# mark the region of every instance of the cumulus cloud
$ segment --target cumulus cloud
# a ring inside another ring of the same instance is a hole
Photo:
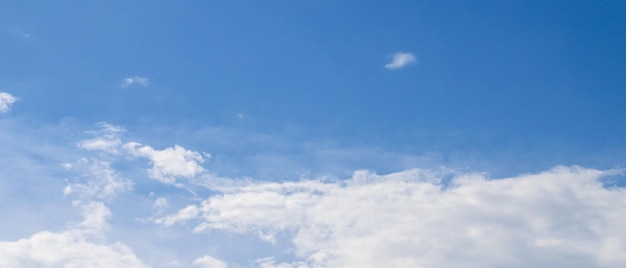
[[[149,79],[146,77],[134,76],[132,77],[128,77],[123,79],[122,87],[127,87],[133,85],[140,85],[146,87],[149,85]]]
[[[204,256],[199,258],[195,260],[194,260],[193,264],[195,267],[210,268],[227,268],[228,266],[226,263],[220,260],[210,256],[206,255]]]
[[[394,70],[402,68],[407,66],[408,65],[416,62],[416,58],[412,53],[398,52],[392,56],[392,58],[391,62],[383,66],[389,70]]]
[[[12,104],[17,101],[17,98],[14,96],[8,93],[4,92],[0,92],[0,113],[5,113],[9,111]]]
[[[121,243],[106,244],[95,242],[106,226],[106,219],[110,217],[110,211],[104,204],[96,202],[83,205],[84,220],[73,228],[60,232],[41,231],[28,238],[15,241],[0,241],[0,267],[119,267],[130,267],[134,268],[147,267],[133,252],[130,248]]]
[[[125,132],[125,129],[122,127],[107,123],[102,122],[98,124],[99,130],[86,132],[95,136],[94,138],[83,140],[78,143],[78,147],[86,150],[90,150],[101,151],[113,154],[117,154],[118,150],[121,145],[121,134]]]
[[[156,150],[152,147],[135,142],[125,143],[124,147],[133,157],[144,157],[150,160],[152,167],[148,171],[150,177],[158,180],[164,183],[171,184],[175,183],[177,178],[192,178],[205,171],[201,165],[204,161],[204,156],[198,152],[190,150],[178,145],[161,150]],[[208,154],[203,155],[208,156]]]
[[[379,175],[364,171],[356,172],[352,178],[341,182],[308,181],[277,183],[259,183],[233,188],[163,219],[162,224],[171,225],[177,222],[200,221],[194,231],[217,230],[240,233],[264,234],[281,232],[290,237],[294,252],[300,260],[292,263],[276,263],[273,258],[256,260],[261,267],[544,267],[624,267],[626,263],[626,230],[622,227],[626,219],[626,191],[622,188],[604,188],[601,179],[612,172],[576,167],[558,167],[541,173],[502,179],[489,179],[479,174],[446,174],[432,171],[413,169],[387,175]]]

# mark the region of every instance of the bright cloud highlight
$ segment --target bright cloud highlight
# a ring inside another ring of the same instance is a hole
[[[407,66],[408,65],[416,62],[416,57],[411,53],[397,52],[399,53],[395,53],[392,57],[392,61],[383,66],[389,70],[394,70],[402,68]]]
[[[17,101],[17,98],[14,96],[8,93],[4,92],[0,92],[0,113],[5,113],[9,111],[12,104]]]
[[[168,225],[178,222],[199,221],[194,231],[222,230],[230,232],[258,234],[267,241],[268,234],[284,233],[289,236],[295,253],[301,260],[291,263],[276,263],[273,257],[258,259],[257,264],[263,267],[566,267],[623,267],[626,263],[626,230],[622,227],[626,219],[626,191],[622,188],[605,188],[601,181],[602,177],[615,173],[579,167],[558,167],[545,172],[503,179],[488,179],[478,174],[451,174],[415,169],[387,175],[379,175],[364,171],[356,172],[351,179],[341,182],[308,181],[277,183],[259,183],[233,188],[156,222]],[[444,184],[441,180],[453,176],[452,181]]]

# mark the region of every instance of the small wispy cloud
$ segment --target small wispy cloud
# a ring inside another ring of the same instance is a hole
[[[390,70],[394,70],[402,68],[417,61],[415,56],[412,53],[398,52],[392,55],[392,61],[384,66],[386,69]]]
[[[112,154],[118,154],[118,149],[121,145],[121,134],[125,132],[125,130],[123,127],[110,124],[105,122],[102,122],[98,124],[99,129],[95,131],[86,131],[86,133],[94,135],[95,137],[81,141],[76,145],[80,148],[87,150],[91,150],[100,151]]]
[[[140,85],[146,87],[149,85],[149,80],[147,77],[133,76],[134,77],[130,77],[124,78],[121,86],[123,87],[127,87],[133,85]]]
[[[8,93],[4,92],[0,92],[0,113],[5,113],[9,111],[12,104],[18,100],[16,97]]]

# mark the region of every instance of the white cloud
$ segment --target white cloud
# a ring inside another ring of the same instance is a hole
[[[75,163],[71,164],[63,164],[66,169],[78,171],[80,176],[67,184],[63,191],[65,195],[76,194],[82,199],[103,199],[108,200],[120,193],[128,191],[132,189],[132,181],[122,178],[110,167],[110,163],[93,159],[82,158]]]
[[[201,165],[204,161],[203,155],[197,152],[190,150],[178,145],[161,150],[156,150],[149,146],[144,146],[140,143],[132,142],[126,144],[122,147],[127,150],[130,154],[136,157],[145,157],[151,161],[152,167],[149,171],[149,176],[164,183],[171,184],[175,183],[177,178],[192,178],[205,171]],[[210,155],[204,154],[205,158]]]
[[[0,92],[0,113],[5,113],[9,111],[12,104],[18,100],[16,97],[8,93],[4,92]]]
[[[21,267],[130,267],[134,268],[147,267],[132,251],[129,247],[121,243],[106,244],[95,242],[106,226],[106,220],[111,214],[109,209],[103,203],[96,202],[83,205],[85,219],[73,229],[66,230],[58,233],[46,231],[39,232],[26,239],[22,239],[15,241],[0,241],[0,267],[16,268]]]
[[[277,183],[263,183],[233,188],[219,195],[208,198],[198,206],[189,206],[173,216],[164,218],[162,223],[168,225],[193,219],[202,221],[195,231],[218,230],[241,233],[263,234],[281,232],[290,237],[295,253],[300,261],[276,264],[273,258],[258,260],[257,264],[263,267],[291,267],[304,266],[325,267],[624,267],[626,263],[626,230],[622,227],[626,219],[626,191],[622,188],[605,188],[599,180],[610,173],[581,167],[558,167],[542,173],[495,180],[476,174],[454,175],[414,169],[382,176],[363,171],[356,172],[352,178],[343,182],[308,181]],[[441,178],[454,177],[448,185],[440,184]]]
[[[103,122],[98,124],[99,130],[95,131],[90,131],[86,132],[96,136],[91,139],[84,140],[78,143],[78,147],[87,150],[92,150],[101,151],[113,154],[117,154],[118,150],[121,145],[121,134],[125,132],[125,129],[122,127]]]
[[[11,242],[0,242],[0,266],[9,268],[30,267],[131,267],[135,268],[140,267],[147,267],[133,253],[131,249],[121,243],[117,243],[110,245],[104,245],[90,242],[85,240],[78,234],[71,232],[65,232],[55,233],[46,231],[42,231],[33,235],[29,238]]]
[[[159,219],[155,220],[155,223],[160,224],[162,224],[166,226],[170,226],[176,223],[181,222],[185,222],[191,219],[198,217],[199,213],[200,213],[197,206],[193,205],[189,205],[183,209],[179,210],[176,214],[167,216]]]
[[[166,198],[161,197],[156,199],[153,205],[153,208],[155,208],[157,212],[157,213],[161,214],[169,206],[169,202],[167,198]]]
[[[146,87],[149,85],[149,79],[146,77],[134,76],[132,77],[124,78],[121,86],[123,87],[127,87],[133,85],[140,85]]]
[[[386,68],[390,70],[394,70],[402,68],[408,65],[416,62],[416,58],[412,53],[396,52],[392,57],[392,61],[384,66]]]
[[[210,256],[206,255],[197,259],[193,262],[193,265],[196,266],[204,268],[227,268],[228,266],[226,263],[220,260]]]

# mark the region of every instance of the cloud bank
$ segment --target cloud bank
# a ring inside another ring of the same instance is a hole
[[[392,56],[392,60],[393,61],[383,66],[389,70],[394,70],[402,68],[407,66],[408,65],[416,62],[416,58],[412,53],[398,52]]]
[[[12,104],[17,101],[17,98],[10,94],[5,92],[0,92],[0,113],[5,113],[9,111]]]
[[[111,215],[110,210],[101,202],[92,202],[82,206],[84,216],[84,220],[72,228],[61,232],[41,231],[28,238],[10,242],[0,242],[0,267],[101,267],[105,268],[112,267],[122,267],[135,268],[148,267],[134,254],[130,248],[120,242],[111,244],[100,242],[103,231],[107,226],[106,221]]]
[[[259,183],[233,188],[157,221],[168,226],[176,222],[197,222],[194,232],[220,230],[228,232],[258,234],[260,238],[272,242],[274,234],[283,233],[289,237],[295,254],[301,261],[282,263],[276,263],[273,257],[257,260],[257,265],[264,267],[622,267],[626,264],[626,230],[622,227],[626,219],[626,191],[621,188],[604,188],[601,178],[614,173],[579,167],[558,167],[542,173],[495,180],[476,174],[451,174],[415,169],[382,176],[365,171],[356,172],[351,179],[341,182],[327,182],[316,180],[279,183]],[[452,176],[451,182],[441,182]]]

